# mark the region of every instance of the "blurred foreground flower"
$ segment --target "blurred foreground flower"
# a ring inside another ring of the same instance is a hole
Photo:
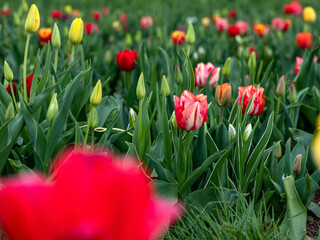
[[[316,129],[314,134],[313,137],[311,148],[312,152],[313,160],[317,168],[318,167],[319,169],[320,165],[320,116],[319,114],[316,120]]]
[[[164,232],[164,228],[169,225],[170,221],[175,220],[181,211],[169,201],[160,198],[155,194],[154,186],[134,163],[115,156],[110,153],[94,152],[88,152],[81,150],[75,150],[74,152],[68,151],[62,154],[54,166],[51,178],[47,179],[34,175],[21,175],[2,181],[4,186],[0,191],[0,218],[3,228],[8,235],[8,239],[15,240],[27,239],[38,240],[90,239],[103,239],[124,240],[135,239],[146,240],[159,238]]]
[[[51,42],[52,34],[52,28],[41,28],[38,32],[38,36],[40,40],[40,43],[43,45],[49,42],[50,40]]]
[[[182,45],[185,41],[186,40],[186,36],[185,32],[181,31],[177,31],[179,30],[175,31],[171,34],[172,41],[173,39],[174,44]]]
[[[207,80],[211,71],[212,71],[209,81],[209,83],[212,89],[214,89],[216,86],[217,81],[218,83],[220,72],[220,67],[216,67],[216,69],[213,64],[209,62],[209,63],[206,64],[202,63],[198,63],[196,68],[195,71],[195,83],[199,88],[204,87],[206,86]]]
[[[242,86],[238,88],[238,98],[237,103],[240,108],[242,100],[243,102],[242,111],[243,115],[245,113],[249,103],[252,97],[252,102],[251,107],[249,111],[249,115],[259,115],[263,112],[265,105],[264,89],[261,87],[256,87],[252,85],[249,86],[243,87]]]
[[[135,61],[137,61],[137,57],[136,50],[134,49],[131,51],[127,49],[123,51],[119,51],[117,56],[116,61],[119,67],[122,71],[130,71],[136,68],[134,60]]]
[[[311,33],[305,32],[301,32],[296,35],[296,39],[297,45],[299,48],[304,49],[308,48],[312,46],[312,40],[313,38]]]
[[[175,108],[175,114],[176,120],[178,127],[187,131],[199,129],[206,120],[208,119],[207,114],[208,105],[207,100],[207,96],[202,94],[194,95],[190,91],[184,90],[180,98],[178,96],[174,96]]]

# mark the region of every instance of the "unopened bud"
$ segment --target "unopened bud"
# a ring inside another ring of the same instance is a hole
[[[141,100],[145,97],[146,93],[144,81],[144,77],[143,72],[142,72],[139,78],[136,90],[136,94],[138,99]]]
[[[222,74],[224,77],[228,77],[230,74],[230,56],[226,61],[222,69]]]
[[[295,83],[291,83],[290,86],[290,90],[289,94],[288,99],[291,104],[293,104],[297,102],[297,91],[295,85]]]
[[[300,174],[301,170],[302,154],[298,154],[295,159],[292,167],[293,171],[293,174],[296,176]]]
[[[48,122],[51,123],[52,123],[58,113],[58,108],[59,110],[57,99],[57,95],[58,94],[54,93],[51,99],[51,101],[49,107],[47,111],[46,117]]]
[[[134,128],[136,124],[137,119],[137,115],[133,108],[130,108],[129,113],[129,122],[131,127]]]
[[[4,76],[5,80],[8,80],[6,81],[11,82],[13,79],[14,78],[13,73],[8,63],[6,62],[8,61],[4,61]]]
[[[253,69],[256,68],[257,63],[256,62],[256,54],[253,50],[253,52],[251,52],[248,63],[248,65],[250,69],[253,68]]]
[[[183,82],[183,78],[182,74],[178,65],[175,65],[175,76],[177,85],[179,85]]]
[[[52,45],[55,49],[59,49],[61,45],[61,42],[59,29],[57,25],[57,23],[55,23],[53,28],[52,39],[51,41]]]
[[[216,102],[219,106],[220,107],[224,107],[228,105],[231,99],[232,89],[230,84],[229,83],[225,83],[223,84],[218,86],[215,93],[215,98]]]
[[[95,107],[93,107],[90,113],[90,114],[88,122],[88,127],[91,129],[95,129],[98,125],[98,115],[97,111]]]
[[[174,130],[178,129],[178,126],[176,121],[175,112],[173,112],[170,118],[170,123],[173,129],[176,129]]]
[[[95,106],[99,105],[102,99],[102,89],[101,82],[99,79],[95,86],[92,92],[90,99],[90,104],[94,106]]]
[[[187,33],[186,36],[186,40],[187,44],[191,45],[194,44],[195,40],[195,34],[193,26],[191,21],[190,20],[188,27]]]
[[[276,143],[275,148],[274,154],[275,158],[280,159],[282,156],[282,150],[281,146],[280,141]]]
[[[235,139],[236,135],[236,131],[233,125],[231,124],[229,124],[228,131],[230,141],[233,141]]]
[[[281,76],[277,85],[276,92],[276,93],[278,97],[282,97],[285,93],[285,75],[284,75],[282,76]]]
[[[140,30],[138,31],[137,31],[134,38],[137,43],[140,43],[142,40],[142,34]]]
[[[160,89],[161,95],[162,95],[167,97],[170,93],[170,90],[167,78],[164,76],[163,77],[161,85],[161,91]]]
[[[246,127],[244,131],[243,137],[243,141],[246,142],[246,141],[249,137],[252,131],[252,126],[250,122]]]
[[[5,121],[7,121],[13,118],[15,114],[14,111],[13,105],[12,102],[10,102],[6,111],[5,116]]]
[[[132,42],[132,37],[130,33],[127,33],[125,37],[126,44],[129,48],[131,46],[133,41]]]

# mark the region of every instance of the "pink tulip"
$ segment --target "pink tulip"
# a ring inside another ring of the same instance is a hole
[[[299,72],[300,68],[300,66],[303,62],[303,58],[299,57],[296,57],[295,70],[295,74],[296,76]],[[318,58],[316,55],[314,58],[314,62],[316,63],[318,59]]]
[[[143,30],[148,28],[149,27],[153,26],[153,20],[151,16],[143,16],[142,18],[141,16],[140,23],[140,28]]]
[[[209,63],[206,64],[202,63],[198,63],[196,68],[195,71],[195,84],[200,88],[206,86],[206,83],[209,75],[211,71],[213,72],[212,73],[210,77],[209,83],[212,89],[214,89],[216,86],[217,81],[218,83],[220,72],[220,67],[216,67],[216,69],[213,64],[209,62]]]
[[[239,107],[241,106],[241,102],[243,101],[242,110],[243,115],[245,113],[251,99],[252,98],[253,98],[251,107],[249,111],[249,115],[259,115],[263,112],[265,105],[264,89],[261,87],[255,87],[252,85],[244,87],[242,86],[241,85],[238,89],[238,98],[237,103]]]
[[[180,98],[178,96],[174,96],[175,106],[175,114],[176,120],[178,127],[182,129],[187,131],[199,129],[206,120],[208,119],[207,114],[208,105],[207,100],[207,96],[202,94],[193,95],[190,91],[184,90]]]
[[[135,163],[126,161],[109,153],[78,150],[64,152],[53,168],[53,175],[47,179],[32,174],[17,176],[2,182],[4,186],[0,191],[0,221],[10,240],[53,240],[76,239],[91,239],[102,240],[107,239],[120,240],[139,239],[146,240],[159,238],[165,228],[170,222],[170,217],[174,217],[181,211],[169,201],[161,199],[155,195],[154,186],[142,171]]]
[[[228,20],[225,18],[218,18],[215,23],[215,25],[216,29],[220,32],[226,31],[228,27]]]
[[[236,22],[235,25],[236,26],[240,29],[239,30],[240,35],[246,35],[248,30],[248,23],[244,21],[240,21],[240,20]]]

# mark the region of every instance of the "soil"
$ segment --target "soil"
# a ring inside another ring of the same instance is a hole
[[[311,238],[312,239],[318,239],[318,233],[320,225],[320,218],[319,218],[316,216],[310,211],[308,211],[307,222],[307,227],[306,225],[307,231],[307,236]],[[313,199],[312,201],[319,205],[320,205],[320,190],[318,190],[315,194]]]

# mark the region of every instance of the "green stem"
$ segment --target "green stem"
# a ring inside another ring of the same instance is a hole
[[[187,179],[192,170],[192,166],[191,166],[192,164],[190,152],[190,139],[191,131],[187,131],[185,139],[185,152],[186,162],[186,166],[185,179]]]
[[[281,99],[281,97],[278,97],[277,105],[276,110],[274,121],[274,124],[276,124],[276,122],[279,111]]]
[[[292,124],[295,129],[295,112],[293,107],[291,110],[291,112]]]
[[[57,70],[58,56],[58,49],[56,49],[55,52],[54,66],[54,70],[57,75]],[[55,84],[55,80],[54,75],[52,79],[53,84]]]
[[[128,94],[130,86],[131,71],[127,72],[125,72],[125,87],[127,91]]]
[[[13,86],[11,80],[10,82],[9,85],[10,83],[11,92],[14,103],[15,108],[17,113],[19,114],[19,112],[16,101],[13,89]]]
[[[143,156],[142,155],[141,145],[144,144],[142,140],[143,140],[142,137],[143,132],[142,129],[142,100],[139,100],[139,117],[138,122],[139,120],[138,127],[139,125],[138,134],[138,154],[141,159],[142,159]]]
[[[88,136],[90,128],[88,124],[86,131],[85,137],[83,145],[84,149],[86,149],[87,139],[88,141]],[[92,115],[93,108],[91,108],[89,117],[90,116]],[[90,117],[89,118],[90,120]]]
[[[29,45],[30,39],[30,34],[27,34],[27,37],[25,49],[24,58],[23,72],[23,76],[24,82],[23,80],[24,92],[24,99],[27,103],[28,102],[27,89],[26,81],[27,73],[26,74],[27,68],[27,58]]]
[[[253,68],[253,66],[250,70],[250,85],[253,85],[254,83],[254,78],[255,72]]]
[[[72,62],[74,58],[75,46],[76,45],[72,45],[71,59],[70,63],[71,62]]]
[[[220,124],[223,123],[223,119],[224,109],[222,106],[220,109],[220,117],[219,122]]]
[[[94,144],[94,129],[92,129],[91,138],[91,147],[93,150]]]

